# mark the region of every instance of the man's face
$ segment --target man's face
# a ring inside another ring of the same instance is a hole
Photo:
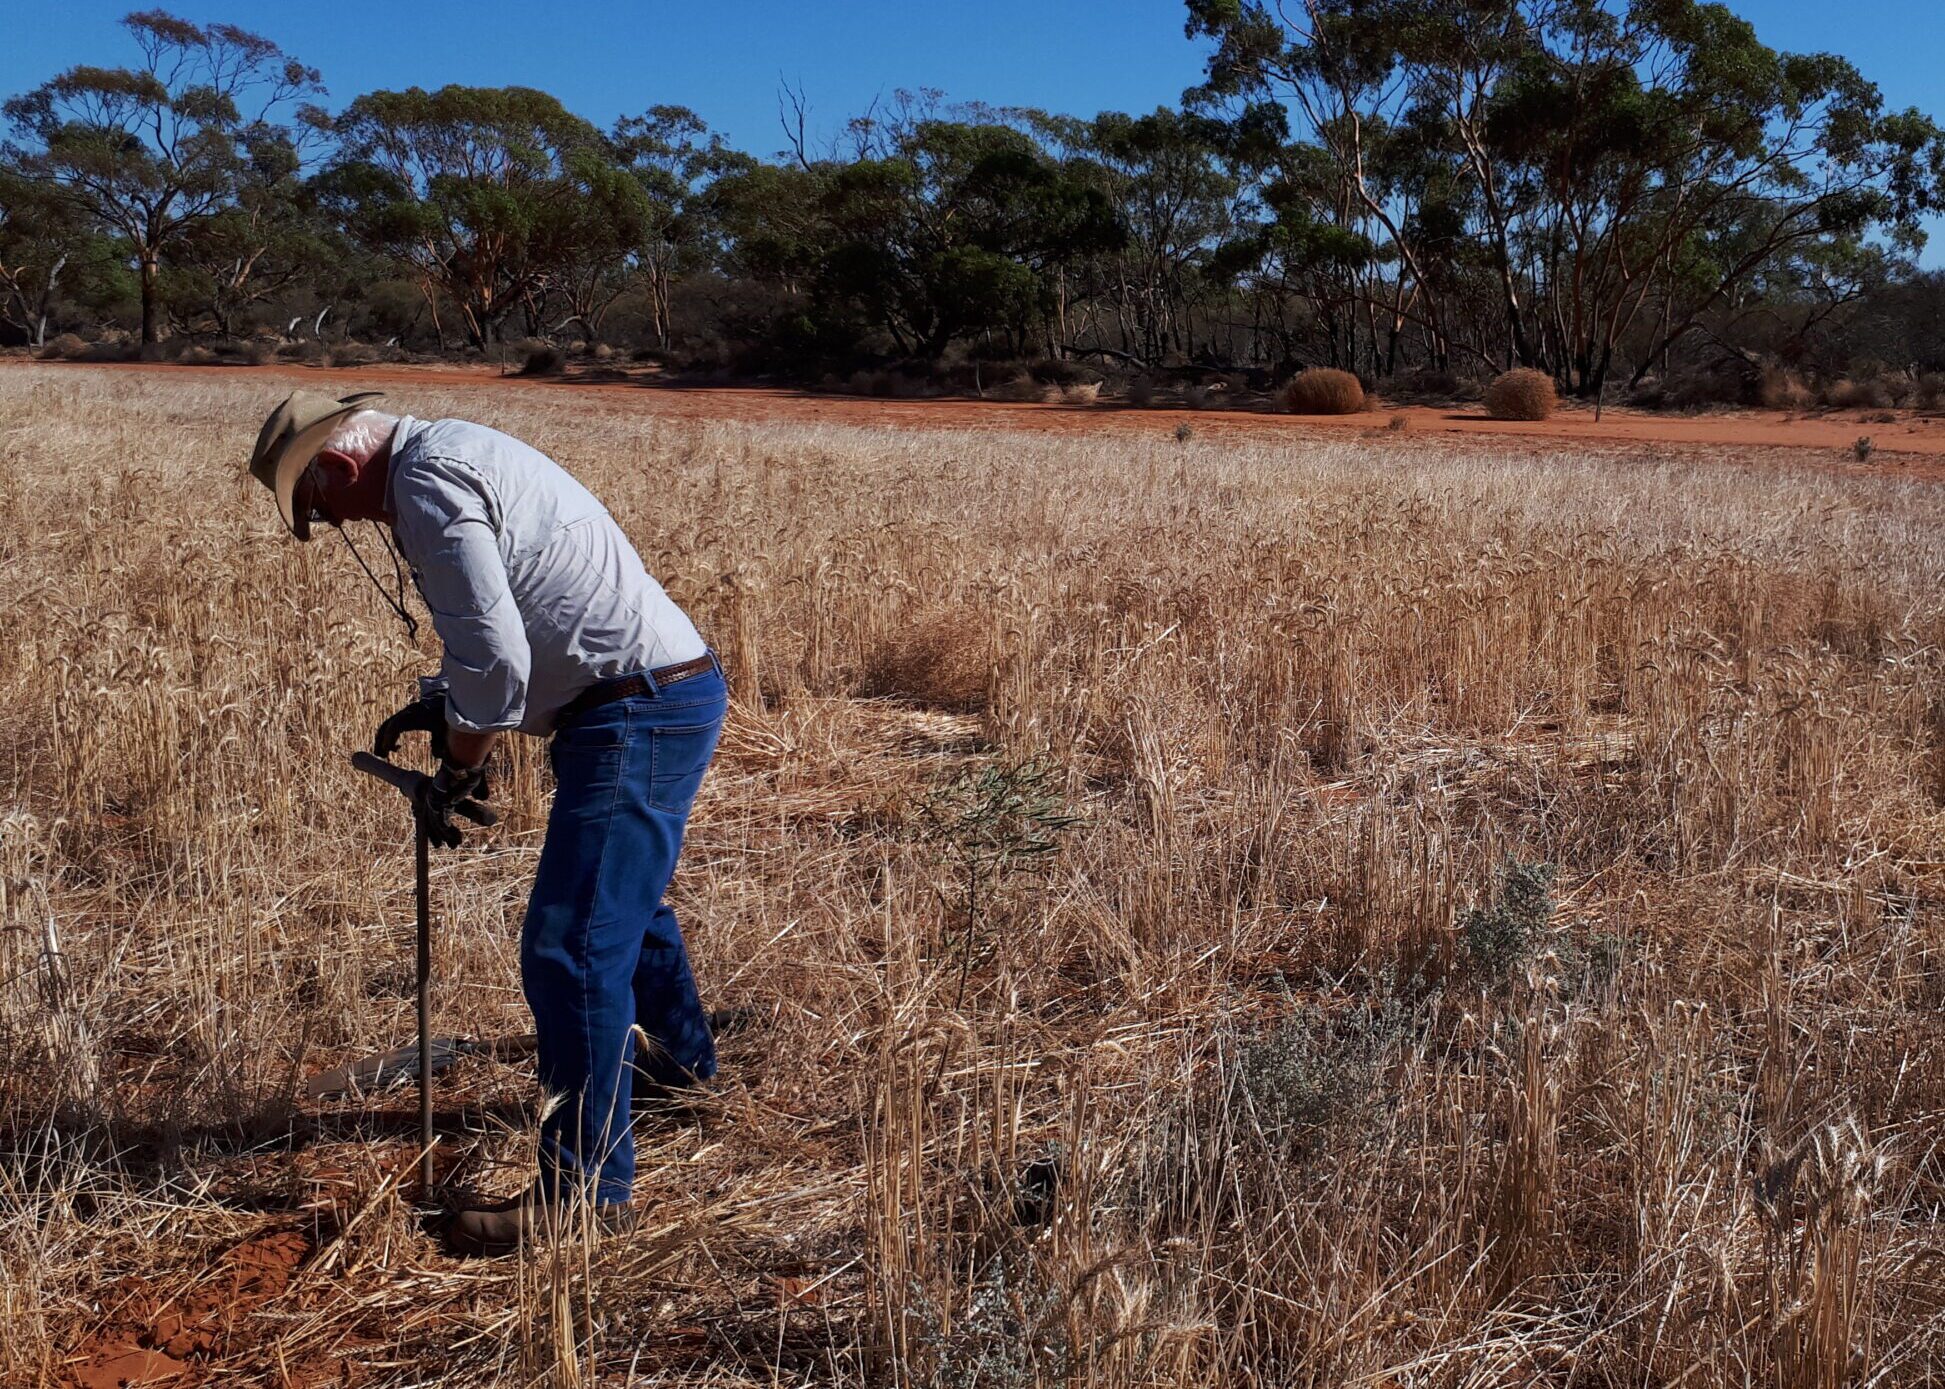
[[[327,449],[315,458],[300,477],[292,493],[292,511],[307,539],[309,527],[321,524],[341,527],[346,517],[341,494],[355,476],[355,469],[346,457]]]

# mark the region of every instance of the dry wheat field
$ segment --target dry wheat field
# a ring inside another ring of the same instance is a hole
[[[674,889],[710,1003],[748,1007],[717,1094],[640,1132],[643,1226],[629,1236],[492,1264],[449,1261],[421,1229],[412,1089],[309,1102],[305,1077],[412,1036],[411,862],[404,807],[345,762],[436,657],[429,631],[413,646],[334,537],[299,548],[241,467],[274,383],[19,366],[0,383],[0,1383],[295,1385],[1911,1385],[1945,1377],[1945,492],[1935,485],[1747,465],[1350,436],[1220,441],[663,421],[625,397],[444,388],[394,398],[414,415],[464,414],[529,437],[593,485],[724,655],[736,702]],[[548,794],[540,746],[524,743],[501,769],[502,827],[435,861],[437,1031],[481,1039],[527,1032],[514,948]],[[541,1100],[523,1063],[470,1055],[440,1077],[438,1164],[453,1189],[516,1188]]]

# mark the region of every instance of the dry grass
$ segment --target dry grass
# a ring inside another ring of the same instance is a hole
[[[1354,374],[1339,369],[1312,367],[1298,373],[1285,387],[1283,395],[1285,408],[1292,413],[1303,415],[1344,415],[1357,413],[1364,408],[1365,394],[1362,385]]]
[[[1553,378],[1545,372],[1529,368],[1515,368],[1496,377],[1486,388],[1484,399],[1488,414],[1495,419],[1523,421],[1540,421],[1550,418],[1557,406],[1557,396]]]
[[[711,1002],[753,1004],[764,1020],[728,1042],[722,1098],[641,1135],[641,1232],[521,1264],[456,1265],[421,1236],[399,1184],[412,1167],[410,1093],[325,1110],[291,1103],[301,1076],[411,1034],[409,861],[400,811],[344,763],[425,666],[337,545],[290,546],[240,464],[272,387],[22,365],[0,373],[0,693],[8,708],[0,827],[0,1383],[58,1382],[91,1347],[166,1348],[226,1384],[604,1383],[1686,1385],[1922,1384],[1945,1358],[1945,1038],[1945,501],[1926,485],[1764,469],[1471,451],[1425,438],[1286,444],[666,424],[621,399],[475,388],[410,394],[405,409],[482,417],[549,447],[597,489],[729,659],[737,700],[674,888]],[[542,749],[523,743],[505,771],[503,829],[436,865],[441,1028],[488,1036],[524,1031],[514,944],[546,806]],[[443,1169],[491,1190],[520,1181],[534,1117],[530,1072],[475,1058],[442,1077]],[[875,683],[933,706],[976,682],[944,669],[979,652],[979,715],[861,696]],[[250,1277],[282,1230],[304,1254],[294,1271]]]

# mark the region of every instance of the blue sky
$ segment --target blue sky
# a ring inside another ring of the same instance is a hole
[[[1180,0],[718,0],[713,5],[680,0],[342,0],[178,0],[163,7],[196,21],[227,20],[257,30],[321,70],[335,104],[364,90],[385,87],[520,83],[552,91],[578,112],[601,123],[659,102],[691,106],[736,146],[766,155],[781,147],[776,91],[784,79],[805,90],[814,125],[829,133],[880,95],[901,87],[942,88],[949,97],[1089,114],[1104,109],[1144,110],[1173,101],[1200,77],[1204,47],[1185,38]],[[1797,50],[1835,50],[1851,58],[1895,106],[1915,105],[1945,119],[1945,23],[1934,0],[1730,0],[1769,44]],[[15,94],[78,62],[117,64],[130,54],[117,22],[134,0],[0,0],[0,95]],[[1925,263],[1945,265],[1945,223],[1936,223]]]

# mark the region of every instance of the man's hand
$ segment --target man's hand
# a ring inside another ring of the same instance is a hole
[[[455,812],[478,823],[493,823],[493,813],[482,804],[490,794],[484,767],[462,767],[444,761],[436,774],[421,780],[413,799],[414,812],[430,843],[438,847],[455,848],[462,842],[462,835],[452,818]]]
[[[376,731],[373,742],[373,754],[389,760],[407,732],[422,731],[430,734],[431,752],[442,763],[451,759],[445,692],[439,691],[422,696],[383,721]]]

